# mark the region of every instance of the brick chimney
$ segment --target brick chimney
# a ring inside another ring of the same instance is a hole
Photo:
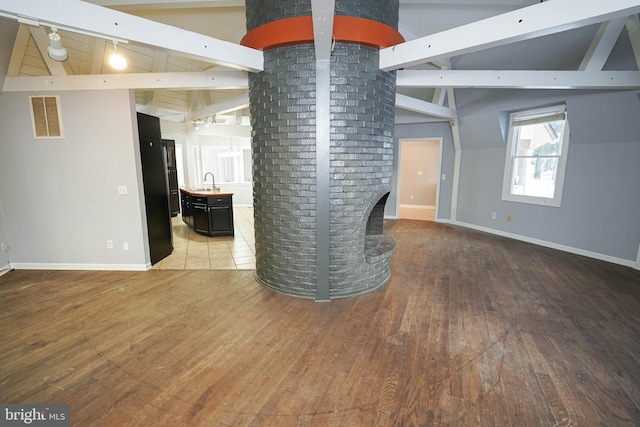
[[[311,0],[246,0],[247,30],[243,44],[264,50],[264,72],[249,74],[249,89],[252,132],[254,213],[256,252],[256,278],[263,286],[289,295],[323,300],[360,294],[381,287],[390,277],[389,259],[396,243],[383,233],[384,206],[391,189],[395,93],[395,73],[382,71],[378,67],[378,49],[403,41],[397,30],[399,0],[336,0],[333,30],[334,43],[330,57],[326,85],[322,83],[314,50]],[[326,129],[318,128],[320,113],[328,117]]]

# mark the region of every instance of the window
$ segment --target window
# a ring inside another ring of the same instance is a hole
[[[63,134],[59,104],[59,100],[57,96],[30,96],[30,104],[32,116],[32,121],[34,137],[38,139],[44,139],[63,138]]]
[[[511,113],[510,119],[502,198],[504,200],[560,207],[569,141],[569,125],[566,116],[566,107],[562,105],[548,108]]]
[[[175,144],[176,162],[177,175],[178,183],[179,187],[184,187],[185,185],[184,161],[183,158],[182,144],[178,143]]]
[[[211,172],[215,175],[216,184],[223,183],[237,183],[250,181],[250,177],[245,177],[246,170],[244,157],[249,150],[250,157],[250,150],[239,149],[235,147],[229,147],[211,146],[201,145],[202,161],[202,170]]]

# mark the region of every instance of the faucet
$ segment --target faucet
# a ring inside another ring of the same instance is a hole
[[[211,175],[212,179],[212,190],[216,190],[215,183],[215,178],[213,174],[214,173],[208,172],[204,174],[203,183],[205,183],[208,175]]]

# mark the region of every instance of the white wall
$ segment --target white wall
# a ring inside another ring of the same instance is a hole
[[[0,205],[3,209],[7,241],[11,248],[11,263],[15,268],[116,269],[139,270],[149,268],[149,259],[143,196],[139,190],[141,181],[136,119],[132,92],[125,90],[111,91],[76,91],[59,93],[65,139],[34,140],[30,116],[28,93],[3,93],[0,102],[0,144],[2,151],[0,158]],[[118,185],[127,185],[129,195],[118,196]],[[108,250],[106,240],[113,240],[114,248]],[[129,251],[123,250],[123,242],[129,243]]]

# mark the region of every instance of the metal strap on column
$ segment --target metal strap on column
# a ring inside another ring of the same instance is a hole
[[[317,282],[316,301],[330,301],[330,283],[329,279],[330,269],[330,150],[330,62],[335,0],[312,0],[312,11],[316,61],[316,200],[317,264]]]

